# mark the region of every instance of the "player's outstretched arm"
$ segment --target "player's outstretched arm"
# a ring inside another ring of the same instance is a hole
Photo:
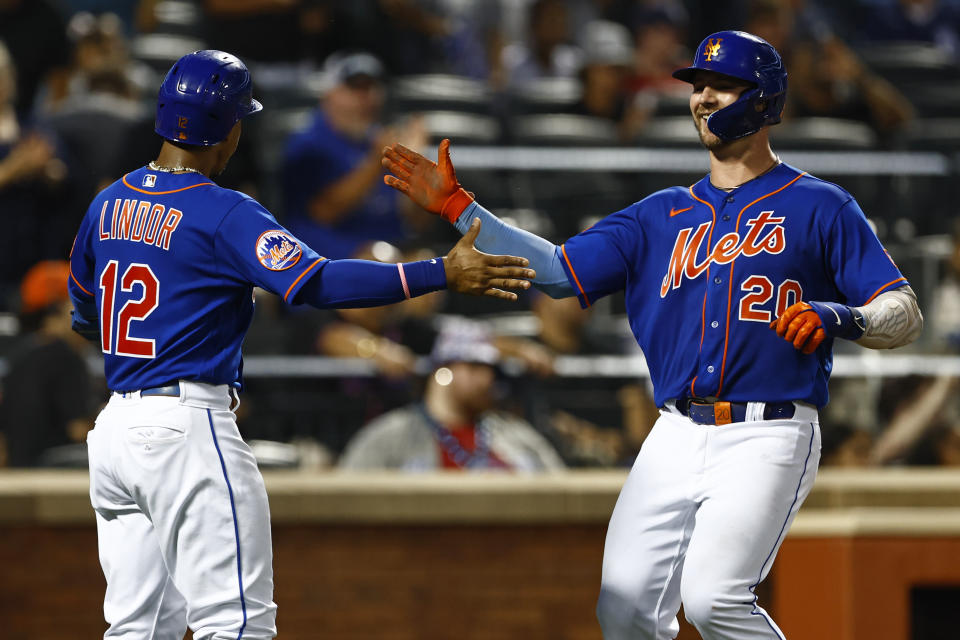
[[[482,225],[477,219],[470,230],[451,250],[446,257],[407,263],[387,264],[373,261],[349,259],[325,261],[296,294],[294,303],[306,303],[319,308],[349,308],[385,305],[445,288],[470,295],[483,295],[516,301],[517,295],[511,289],[527,289],[536,272],[528,267],[527,258],[505,255],[491,255],[478,251],[473,245]]]
[[[561,264],[560,248],[548,241],[526,231],[509,226],[474,201],[473,195],[467,192],[459,183],[449,154],[450,141],[445,139],[440,143],[437,164],[399,143],[383,149],[382,165],[391,173],[383,178],[385,183],[403,193],[421,207],[448,220],[462,233],[467,234],[475,218],[480,218],[482,225],[476,244],[482,251],[498,254],[519,255],[527,257],[539,276],[533,282],[534,286],[555,298],[573,296],[574,291]]]
[[[796,303],[787,308],[782,315],[771,323],[771,329],[804,353],[812,354],[827,337],[837,337],[856,341],[863,346],[876,349],[890,349],[905,345],[916,339],[922,330],[923,318],[918,306],[915,294],[909,286],[903,286],[877,296],[874,300],[861,307],[850,307],[839,303],[813,301]]]
[[[475,243],[482,226],[480,218],[474,218],[467,232],[443,259],[446,274],[447,286],[450,290],[473,295],[484,295],[512,300],[516,300],[518,295],[505,289],[529,289],[530,283],[526,278],[536,278],[535,270],[526,268],[530,263],[526,258],[507,255],[490,255],[477,250]]]

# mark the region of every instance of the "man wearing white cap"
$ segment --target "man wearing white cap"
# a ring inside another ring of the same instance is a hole
[[[371,421],[357,433],[348,445],[339,463],[343,469],[395,469],[411,471],[428,471],[438,469],[541,471],[562,469],[564,464],[552,445],[528,423],[518,418],[494,410],[496,370],[500,355],[483,326],[473,322],[457,321],[445,328],[437,338],[430,357],[433,367],[427,382],[423,400],[389,412]]]

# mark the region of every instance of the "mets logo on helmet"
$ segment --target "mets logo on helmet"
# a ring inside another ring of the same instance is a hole
[[[258,260],[265,268],[275,271],[281,271],[289,268],[296,264],[302,255],[302,251],[297,240],[288,233],[282,230],[270,230],[261,234],[256,243],[256,252]]]
[[[705,60],[707,61],[711,61],[713,57],[719,55],[720,44],[724,38],[718,38],[714,39],[710,38],[707,42],[704,49],[706,55]]]

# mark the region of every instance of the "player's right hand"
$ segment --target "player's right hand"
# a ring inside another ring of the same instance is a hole
[[[383,177],[386,184],[405,194],[421,207],[454,223],[465,208],[473,201],[473,197],[462,188],[456,177],[455,171],[449,155],[450,139],[445,139],[439,144],[438,163],[434,163],[420,154],[399,143],[384,148],[381,161],[382,166],[391,173]]]
[[[474,243],[480,231],[481,223],[480,218],[475,218],[469,230],[443,259],[446,273],[448,289],[472,295],[483,295],[511,300],[517,300],[517,294],[505,289],[527,289],[531,286],[528,280],[536,277],[536,273],[533,269],[525,268],[530,262],[525,258],[512,256],[486,254],[476,249]]]

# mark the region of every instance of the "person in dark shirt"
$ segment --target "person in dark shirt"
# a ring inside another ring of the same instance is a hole
[[[328,86],[310,126],[292,136],[286,147],[283,172],[283,191],[288,228],[323,256],[333,259],[350,257],[367,243],[378,240],[396,242],[406,237],[404,202],[383,182],[379,154],[385,143],[402,135],[414,148],[425,141],[423,131],[416,126],[395,130],[380,127],[380,120],[385,96],[382,63],[368,52],[334,54],[324,67]]]
[[[22,116],[29,114],[33,108],[38,92],[46,81],[51,94],[55,99],[61,97],[66,91],[70,50],[63,18],[50,0],[0,0],[0,40],[6,44],[18,69],[16,111]]]
[[[83,441],[88,430],[93,426],[91,398],[95,397],[93,380],[84,358],[88,343],[71,329],[70,303],[66,292],[70,265],[65,261],[42,261],[33,266],[24,278],[21,288],[21,315],[26,334],[10,355],[0,398],[0,432],[6,441],[7,467],[31,467],[45,464],[45,453],[55,447]]]

